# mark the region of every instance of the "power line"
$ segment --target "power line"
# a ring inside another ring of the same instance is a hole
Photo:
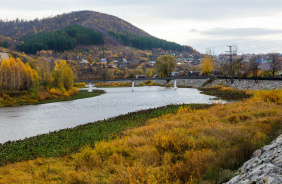
[[[226,46],[229,47],[229,51],[225,51],[228,53],[230,60],[229,58],[230,62],[230,65],[231,77],[232,75],[231,80],[231,85],[233,82],[234,75],[233,64],[232,55],[236,52],[232,51],[232,47],[235,47],[233,46]]]

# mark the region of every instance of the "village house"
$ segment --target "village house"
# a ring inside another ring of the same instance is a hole
[[[0,62],[2,62],[4,60],[9,60],[9,53],[0,52]]]
[[[80,64],[89,64],[88,60],[82,59],[80,62]]]

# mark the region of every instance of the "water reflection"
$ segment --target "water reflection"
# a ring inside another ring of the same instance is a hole
[[[189,88],[179,88],[178,90],[174,90],[171,88],[157,87],[154,86],[150,87],[136,87],[133,93],[130,87],[122,88],[101,88],[107,92],[100,96],[96,97],[65,102],[60,102],[37,105],[6,108],[0,109],[0,144],[12,140],[16,140],[61,129],[74,127],[85,123],[97,121],[139,110],[157,107],[171,104],[194,103],[211,103],[208,99],[212,97],[201,94],[197,89]]]

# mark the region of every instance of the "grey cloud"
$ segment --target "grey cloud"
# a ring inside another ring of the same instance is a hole
[[[217,36],[215,37],[222,36],[234,38],[235,36],[235,38],[255,36],[261,36],[270,35],[281,34],[282,32],[282,30],[277,29],[273,29],[255,28],[236,28],[232,29],[220,28],[214,28],[216,29],[212,29],[205,31],[199,32],[203,35],[210,36]]]
[[[160,3],[155,3],[141,4],[139,5],[145,7],[150,10],[148,13],[158,16],[167,18],[176,19],[190,19],[207,20],[222,19],[244,17],[246,16],[251,17],[264,16],[273,15],[281,12],[282,5],[282,1],[278,0],[267,0],[269,1],[261,0],[239,0],[235,1],[221,0],[213,0],[215,1],[207,0],[179,0],[171,1],[165,0]]]
[[[0,12],[1,10],[27,10],[31,11],[40,10],[63,10],[67,11],[82,10],[92,10],[111,9],[113,10],[118,9],[122,11],[125,10],[130,14],[134,14],[138,12],[140,14],[146,15],[146,17],[155,16],[174,19],[201,19],[205,20],[218,19],[222,19],[230,17],[255,16],[259,16],[272,15],[280,12],[282,5],[282,0],[238,0],[234,1],[224,0],[173,0],[175,1],[167,0],[140,0],[136,1],[128,0],[118,0],[120,1],[112,0],[62,0],[58,1],[52,0],[27,0],[23,1],[15,0],[1,2]],[[112,12],[104,12],[110,14]]]
[[[211,49],[216,54],[227,53],[224,51],[228,51],[228,46],[231,45],[236,45],[238,49],[237,52],[238,54],[247,53],[268,53],[275,52],[282,53],[282,44],[281,42],[282,36],[280,37],[269,37],[269,39],[263,39],[257,40],[259,39],[245,38],[227,38],[219,39],[207,38],[190,40],[186,40],[184,44],[189,45],[193,47],[197,50],[202,53],[206,53],[206,49]]]
[[[275,43],[268,41],[270,42],[260,42],[259,46],[255,40],[245,39],[247,40],[240,40],[244,42],[251,42],[247,44],[236,44],[237,40],[233,39],[229,40],[219,40],[215,42],[216,41],[209,39],[207,39],[203,40],[196,40],[192,42],[188,42],[187,46],[188,45],[192,46],[194,48],[198,51],[202,53],[205,53],[207,49],[209,49],[216,54],[224,54],[230,49],[226,46],[233,45],[231,46],[236,45],[238,50],[237,51],[238,54],[255,53],[264,53],[277,52],[281,52],[282,50],[282,45],[278,45],[277,47],[271,47],[275,45]],[[276,48],[281,48],[279,49]]]
[[[198,30],[194,29],[192,29],[188,32],[198,32]]]

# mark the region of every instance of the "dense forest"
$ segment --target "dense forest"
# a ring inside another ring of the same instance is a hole
[[[99,33],[87,28],[85,28],[79,25],[72,25],[62,29],[51,32],[42,32],[35,35],[27,35],[23,37],[23,39],[24,43],[19,46],[18,47],[20,51],[30,54],[34,54],[41,50],[48,50],[61,51],[70,50],[75,48],[77,44],[86,45],[95,45],[104,44],[103,36]]]
[[[144,50],[145,49],[149,50],[155,48],[160,48],[164,50],[169,50],[182,51],[186,48],[185,47],[173,42],[171,42],[157,38],[150,36],[141,36],[136,34],[128,33],[118,33],[113,31],[109,31],[110,36],[111,35],[117,39],[119,39],[123,41],[125,45],[130,46],[132,46],[136,48]]]
[[[44,31],[49,32],[58,30],[74,24],[77,24],[101,33],[104,37],[108,37],[108,31],[113,31],[121,33],[125,31],[142,36],[150,36],[149,34],[142,30],[134,26],[128,22],[114,16],[97,12],[91,11],[76,11],[78,12],[73,12],[46,18],[41,19],[29,20],[18,19],[10,21],[5,21],[0,19],[0,34],[8,38],[11,45],[15,45],[14,42],[18,42],[22,37],[28,34],[36,34]],[[107,40],[110,42],[115,42],[115,40]]]

